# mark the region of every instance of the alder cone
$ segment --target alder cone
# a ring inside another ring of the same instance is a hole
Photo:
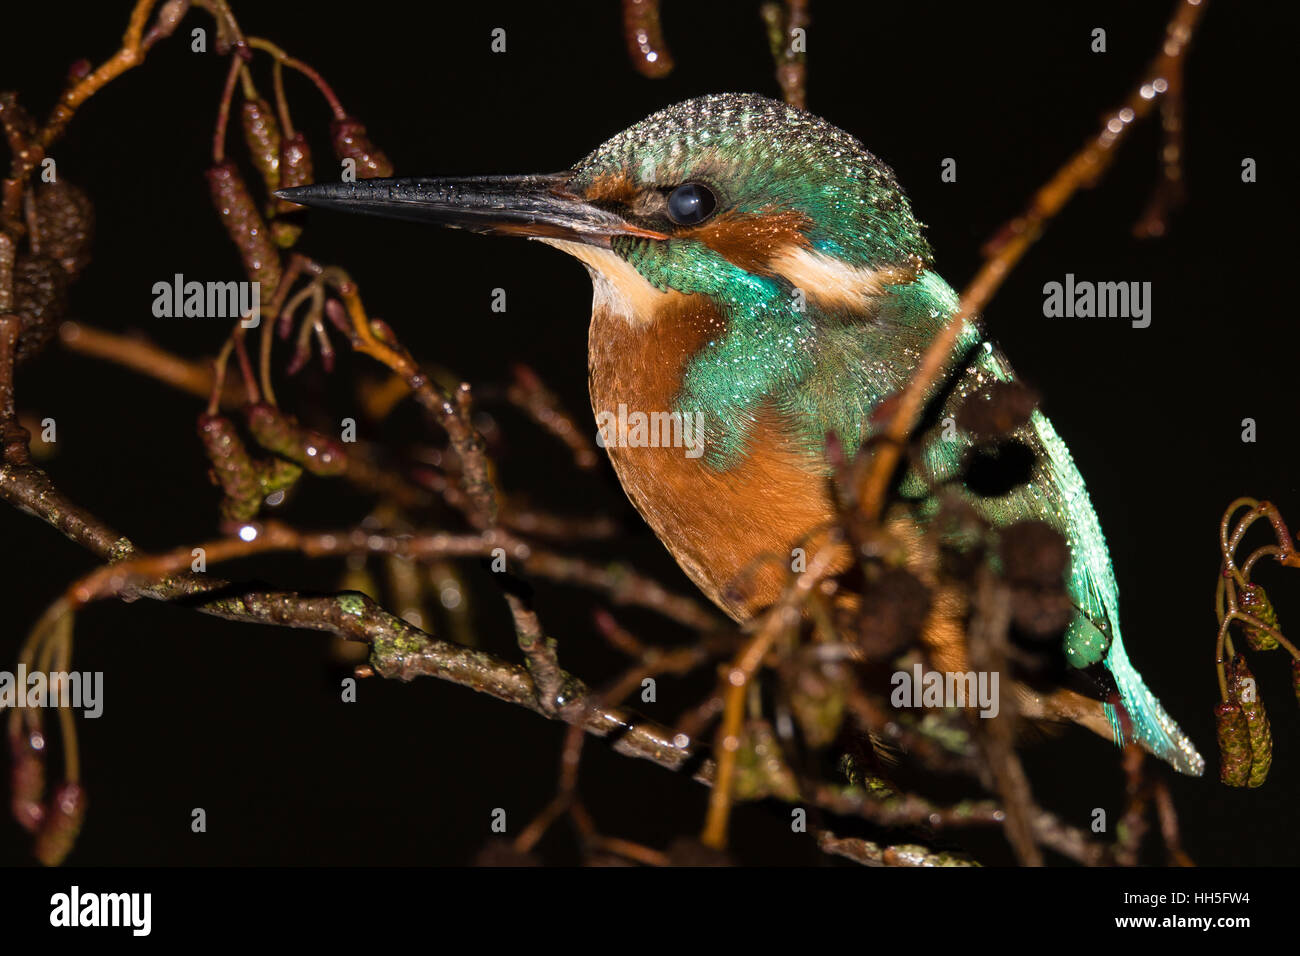
[[[35,192],[35,206],[41,253],[58,261],[70,278],[74,278],[89,264],[94,224],[93,205],[88,195],[76,185],[60,180],[53,183],[40,183]]]
[[[1028,424],[1032,413],[1039,401],[1037,394],[1026,386],[1017,382],[995,382],[982,392],[968,398],[957,411],[956,418],[957,425],[980,440],[986,441],[1012,433]]]
[[[67,298],[67,275],[58,261],[47,256],[22,254],[16,258],[13,277],[14,295],[14,312],[19,316],[20,326],[15,359],[17,365],[21,365],[41,352],[51,341],[66,310]]]

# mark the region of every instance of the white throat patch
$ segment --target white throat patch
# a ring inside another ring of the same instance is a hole
[[[650,322],[668,294],[654,287],[632,266],[611,250],[574,241],[537,236],[538,241],[556,247],[580,260],[587,268],[593,282],[593,312],[604,310],[621,317],[630,324],[637,325]]]

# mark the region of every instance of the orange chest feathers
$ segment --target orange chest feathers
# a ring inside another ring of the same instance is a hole
[[[709,465],[692,422],[674,413],[678,390],[689,362],[706,342],[724,332],[722,321],[704,297],[657,293],[650,319],[629,322],[620,302],[596,300],[589,338],[589,385],[594,415],[618,477],[633,504],[686,572],[707,596],[733,617],[743,621],[774,601],[790,575],[794,548],[802,548],[809,558],[823,542],[833,514],[824,481],[792,447],[777,416],[764,406],[757,410],[745,456],[725,471]]]

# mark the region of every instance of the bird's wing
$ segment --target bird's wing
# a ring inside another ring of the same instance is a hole
[[[1069,589],[1078,609],[1064,639],[1064,651],[1072,664],[1083,667],[1102,659],[1114,679],[1126,722],[1113,704],[1105,704],[1114,740],[1123,744],[1126,732],[1185,774],[1200,775],[1205,761],[1156,699],[1129,661],[1120,635],[1118,590],[1105,538],[1083,480],[1066,445],[1047,418],[1035,410],[1029,423],[1012,436],[1034,454],[1031,477],[999,497],[981,497],[967,491],[970,502],[995,527],[1030,518],[1045,521],[1066,536],[1073,557]],[[868,321],[822,321],[818,333],[826,338],[814,368],[787,401],[792,416],[822,415],[821,426],[831,425],[850,449],[874,430],[870,415],[885,398],[901,390],[910,379],[928,342],[958,306],[957,296],[937,274],[929,272],[885,297]],[[953,371],[937,421],[923,441],[923,466],[933,481],[957,478],[973,439],[943,425],[943,419],[954,414],[965,397],[996,381],[1013,381],[1014,373],[1003,353],[985,339],[976,323],[968,323],[953,354],[969,364]],[[922,495],[929,484],[912,473],[901,488],[905,495]]]

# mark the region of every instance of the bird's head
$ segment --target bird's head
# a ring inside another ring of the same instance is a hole
[[[581,258],[598,278],[624,287],[640,278],[655,290],[705,294],[724,301],[738,285],[761,283],[784,292],[793,286],[828,307],[852,307],[898,278],[914,276],[929,261],[929,248],[893,173],[851,136],[809,113],[757,95],[719,94],[694,99],[663,109],[611,138],[568,171],[551,175],[388,179],[322,184],[281,191],[280,196],[302,204],[436,223],[482,232],[540,238]]]

